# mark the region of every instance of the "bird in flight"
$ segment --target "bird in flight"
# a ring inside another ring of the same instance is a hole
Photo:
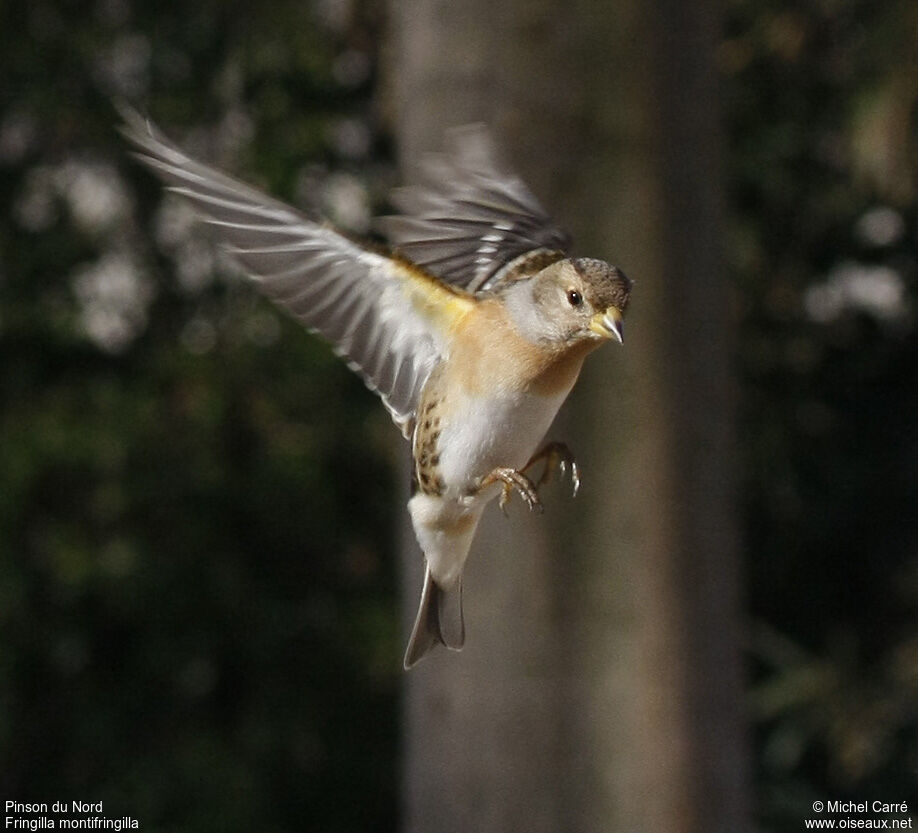
[[[556,468],[570,472],[575,495],[580,483],[576,462],[564,443],[539,445],[576,380],[586,355],[606,341],[623,341],[623,318],[633,284],[622,271],[602,260],[569,256],[570,238],[553,223],[525,184],[498,164],[492,142],[482,126],[461,128],[448,133],[447,152],[426,158],[418,184],[395,191],[392,201],[401,214],[381,219],[391,250],[366,245],[188,156],[139,114],[125,110],[122,129],[137,158],[186,201],[265,295],[327,341],[378,395],[411,446],[413,463],[409,512],[425,561],[425,578],[419,608],[403,663],[407,670],[438,644],[461,650],[466,637],[462,606],[462,573],[484,506],[497,497],[502,510],[515,493],[533,510],[541,508],[538,490]]]

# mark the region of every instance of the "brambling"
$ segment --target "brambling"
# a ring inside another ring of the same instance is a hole
[[[457,650],[463,647],[462,573],[484,506],[498,496],[502,510],[515,493],[532,509],[541,509],[538,490],[556,468],[570,472],[575,495],[580,483],[577,465],[565,444],[539,445],[577,378],[586,355],[606,341],[623,341],[623,321],[633,283],[617,268],[601,260],[569,257],[569,237],[554,225],[522,180],[499,169],[489,138],[481,127],[459,129],[450,134],[448,152],[425,161],[421,184],[396,191],[392,200],[402,215],[382,219],[392,249],[388,253],[360,243],[189,157],[137,114],[128,112],[122,129],[140,159],[174,192],[186,199],[262,291],[330,344],[378,395],[413,448],[412,495],[407,506],[426,561],[426,574],[418,612],[403,663],[407,670],[438,644]],[[528,472],[543,464],[541,476],[534,481]]]

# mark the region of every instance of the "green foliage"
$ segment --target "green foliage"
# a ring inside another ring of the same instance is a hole
[[[918,639],[914,626],[918,601],[918,480],[915,475],[918,458],[918,339],[914,324],[915,280],[918,269],[916,132],[914,119],[918,89],[913,37],[918,20],[913,3],[793,3],[738,0],[730,8],[728,35],[720,50],[728,78],[731,147],[732,252],[743,312],[741,344],[744,499],[748,584],[755,625],[752,648],[762,813],[774,829],[798,830],[806,808],[816,799],[907,795],[914,785],[918,690]]]
[[[155,830],[392,830],[395,811],[396,696],[399,664],[391,504],[396,433],[371,395],[319,342],[275,312],[217,262],[199,232],[124,151],[109,96],[129,97],[174,131],[195,126],[188,140],[291,198],[327,164],[378,179],[373,133],[367,118],[370,74],[334,72],[338,61],[372,69],[359,8],[335,26],[302,4],[136,3],[111,1],[96,4],[6,3],[1,64],[6,99],[0,125],[3,272],[0,281],[0,613],[0,795],[21,801],[102,800],[108,816],[130,815]],[[338,147],[342,124],[366,135],[365,148]]]

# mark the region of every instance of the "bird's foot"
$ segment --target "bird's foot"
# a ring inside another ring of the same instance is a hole
[[[539,462],[544,461],[545,465],[541,475],[536,483],[537,488],[550,481],[554,470],[557,467],[563,479],[569,468],[574,497],[577,495],[581,484],[579,468],[570,448],[564,442],[550,442],[533,456],[527,464],[522,468],[523,474]]]
[[[543,507],[535,486],[529,478],[521,472],[514,469],[500,467],[494,469],[491,473],[484,477],[478,487],[478,491],[482,491],[489,486],[498,483],[502,483],[502,493],[499,501],[499,505],[502,512],[507,515],[506,506],[515,490],[526,503],[530,511],[542,511]]]

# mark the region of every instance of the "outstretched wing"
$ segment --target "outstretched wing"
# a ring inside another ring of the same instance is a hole
[[[500,170],[492,142],[484,126],[474,125],[452,130],[447,137],[447,153],[429,156],[422,165],[420,184],[396,190],[391,199],[402,214],[381,219],[384,231],[396,250],[406,258],[446,281],[471,292],[489,289],[501,281],[510,267],[514,269],[530,259],[539,268],[563,256],[570,246],[570,237],[554,224],[531,192],[519,178]]]
[[[471,297],[403,261],[364,248],[331,229],[315,223],[284,204],[187,156],[138,114],[127,111],[122,131],[135,149],[135,156],[157,174],[171,190],[189,201],[201,219],[269,298],[288,310],[306,326],[325,337],[380,397],[396,422],[409,437],[422,386],[445,350],[447,332],[475,303]]]

